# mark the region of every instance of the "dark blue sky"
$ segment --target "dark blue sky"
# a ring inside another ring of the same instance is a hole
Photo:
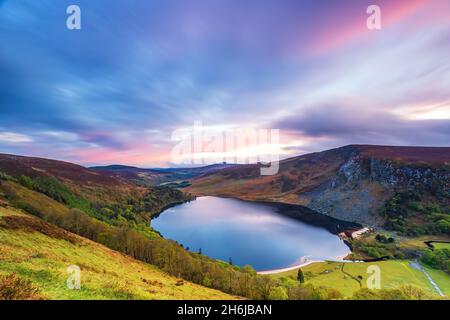
[[[191,126],[198,120],[211,127],[279,128],[283,141],[279,149],[283,157],[353,143],[409,145],[449,145],[450,93],[450,41],[449,0],[426,1],[418,0],[377,1],[382,11],[382,30],[368,31],[366,25],[368,1],[319,1],[193,0],[130,1],[3,0],[0,5],[0,152],[39,156],[66,160],[84,164],[126,163],[137,165],[166,165],[170,160],[170,151],[174,144],[170,139],[173,130]],[[66,9],[72,3],[81,7],[82,30],[66,29]]]

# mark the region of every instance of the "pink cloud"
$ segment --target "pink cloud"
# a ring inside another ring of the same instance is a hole
[[[306,54],[307,57],[314,57],[322,55],[342,47],[351,42],[357,40],[366,39],[368,40],[373,39],[374,32],[367,29],[366,23],[368,16],[366,12],[367,5],[366,4],[356,7],[348,8],[348,13],[344,14],[346,7],[338,11],[334,10],[329,13],[324,15],[321,20],[322,26],[316,33],[311,43],[307,45]],[[427,23],[433,22],[439,15],[442,19],[442,12],[441,7],[445,6],[449,7],[447,3],[436,1],[431,3],[427,0],[398,0],[396,1],[382,1],[377,3],[381,9],[382,28],[386,29],[423,10],[425,18],[420,20],[421,24],[427,21]],[[298,46],[304,50],[305,44],[301,42]]]
[[[75,159],[77,163],[90,165],[95,164],[101,165],[114,164],[120,164],[137,166],[160,165],[164,165],[168,162],[170,154],[170,149],[169,151],[164,148],[155,147],[150,143],[133,143],[126,146],[127,147],[120,150],[113,148],[107,147],[77,148],[68,152],[70,158]]]

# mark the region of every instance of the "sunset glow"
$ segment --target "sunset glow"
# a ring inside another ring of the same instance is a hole
[[[145,166],[171,166],[170,152],[177,143],[170,139],[174,131],[192,126],[197,121],[210,128],[279,128],[283,141],[275,148],[282,158],[352,143],[437,146],[448,145],[450,133],[450,22],[448,15],[450,4],[447,0],[414,0],[378,1],[382,15],[382,30],[369,30],[366,25],[368,1],[297,1],[289,0],[264,2],[253,0],[243,1],[111,1],[107,4],[85,0],[78,2],[83,14],[82,30],[66,30],[65,25],[67,1],[7,1],[0,1],[0,36],[4,44],[0,50],[0,146],[1,152],[62,159],[86,165],[118,163]],[[237,154],[254,154],[255,145]],[[222,158],[223,154],[214,154],[211,158]],[[268,148],[259,146],[260,151],[266,152]]]

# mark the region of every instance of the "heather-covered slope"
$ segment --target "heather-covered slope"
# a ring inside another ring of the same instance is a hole
[[[215,195],[240,198],[248,200],[276,201],[303,205],[322,213],[341,219],[372,224],[382,224],[386,219],[377,213],[387,200],[392,198],[396,192],[410,189],[425,192],[427,198],[435,198],[437,194],[442,195],[443,207],[449,201],[448,192],[450,185],[450,148],[373,146],[365,145],[352,145],[292,158],[281,161],[278,174],[271,176],[260,176],[258,164],[226,169],[199,177],[192,181],[192,186],[184,189],[197,195]]]
[[[75,164],[61,161],[41,158],[29,157],[5,154],[0,154],[0,172],[16,177],[25,176],[33,178],[38,177],[44,177],[57,179],[70,189],[73,192],[85,198],[95,202],[122,202],[131,197],[137,197],[143,190],[128,182],[111,177]]]

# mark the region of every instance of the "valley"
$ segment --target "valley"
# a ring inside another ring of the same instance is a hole
[[[447,296],[450,277],[448,268],[449,214],[449,148],[415,148],[367,146],[347,146],[340,148],[283,160],[276,176],[259,176],[259,165],[219,165],[211,167],[152,171],[158,178],[142,176],[143,169],[120,166],[89,169],[66,162],[10,155],[0,155],[0,287],[1,294],[2,283],[26,283],[30,298],[55,299],[231,299],[236,298],[269,299],[387,299],[393,295],[408,299],[440,299],[423,272],[410,266],[415,259]],[[66,268],[71,265],[79,266],[86,280],[81,291],[68,290],[65,283]],[[375,293],[365,288],[367,265],[379,265],[382,275],[382,288]],[[346,245],[337,237],[341,233],[350,234],[363,227],[370,227],[370,232],[345,238]],[[301,283],[297,278],[300,263],[303,276]],[[386,260],[365,263],[360,260],[382,259]],[[119,272],[119,265],[129,265]],[[425,243],[435,241],[433,248]],[[17,295],[26,294],[19,289]]]

